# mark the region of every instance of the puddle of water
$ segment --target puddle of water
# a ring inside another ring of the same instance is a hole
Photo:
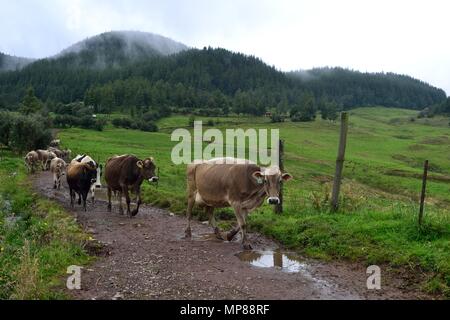
[[[242,261],[249,263],[253,266],[261,268],[273,268],[280,269],[281,271],[293,273],[306,271],[306,264],[300,261],[300,259],[295,255],[280,251],[245,251],[236,255]]]
[[[300,257],[293,253],[285,252],[278,250],[273,251],[246,251],[239,253],[236,255],[241,261],[246,262],[255,267],[262,268],[274,268],[287,273],[300,273],[304,278],[308,280],[326,297],[330,297],[334,296],[335,284],[328,282],[327,280],[321,279],[313,275],[313,267],[302,261]]]

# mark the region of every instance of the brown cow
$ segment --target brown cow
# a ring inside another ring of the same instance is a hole
[[[54,158],[51,162],[50,167],[50,171],[51,171],[53,175],[54,189],[60,189],[61,185],[61,177],[65,174],[65,170],[67,165],[65,161],[62,159],[58,158]]]
[[[39,161],[39,156],[37,152],[35,151],[31,151],[26,155],[24,159],[29,173],[34,173],[37,165],[38,165]]]
[[[268,204],[275,205],[280,203],[279,195],[280,183],[292,179],[291,175],[287,173],[283,174],[277,166],[273,166],[268,168],[261,167],[246,160],[239,159],[235,159],[235,163],[224,162],[219,159],[191,164],[187,167],[188,197],[186,238],[191,238],[191,228],[190,224],[193,206],[197,204],[205,208],[209,216],[210,222],[215,232],[218,237],[226,240],[231,241],[240,229],[242,237],[242,244],[245,249],[251,249],[246,236],[246,218],[249,213],[260,206],[267,199]],[[227,234],[223,236],[217,227],[214,217],[214,208],[233,207],[239,226]]]
[[[97,168],[97,174],[96,181],[91,187],[91,196],[92,202],[94,205],[95,201],[95,193],[96,189],[100,189],[102,187],[101,182],[101,177],[103,170],[103,166],[95,161],[89,156],[85,154],[81,155],[77,155],[77,157],[72,160],[71,163],[88,163]]]
[[[52,152],[59,158],[64,160],[65,161],[69,161],[70,159],[71,154],[71,150],[61,150],[55,147],[49,147],[47,150],[47,151]]]
[[[127,215],[130,217],[137,215],[140,206],[142,202],[141,197],[141,185],[144,180],[148,180],[150,182],[156,182],[160,179],[155,174],[156,167],[153,158],[148,158],[144,160],[141,160],[134,156],[131,155],[115,156],[107,160],[105,168],[105,178],[108,189],[108,210],[111,212],[112,207],[111,202],[111,198],[112,192],[118,192],[120,214],[123,214],[122,199],[122,195],[125,195],[127,206]],[[130,212],[130,204],[131,202],[129,194],[130,189],[137,195],[137,208]]]
[[[41,161],[42,170],[45,171],[49,170],[51,160],[57,157],[55,153],[45,150],[36,150],[36,151],[38,155],[40,163]]]
[[[86,200],[92,184],[96,182],[97,171],[96,167],[89,163],[72,163],[68,166],[66,175],[70,193],[71,202],[71,206],[74,207],[75,193],[77,193],[79,197],[78,204],[81,205],[81,198],[83,201],[83,206],[85,211],[87,211],[86,204]]]

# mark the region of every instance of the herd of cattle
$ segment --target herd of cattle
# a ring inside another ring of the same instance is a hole
[[[293,178],[290,174],[281,172],[278,166],[262,167],[248,160],[229,158],[217,158],[212,160],[202,161],[195,161],[187,167],[187,190],[188,196],[186,238],[191,238],[191,218],[194,204],[204,208],[209,218],[209,223],[213,228],[216,235],[219,239],[231,241],[240,230],[243,249],[252,249],[246,235],[246,219],[249,213],[261,206],[267,197],[267,204],[274,205],[280,204],[280,184]],[[87,155],[79,155],[69,161],[71,154],[71,150],[59,150],[59,141],[55,139],[47,150],[38,150],[29,152],[25,158],[25,163],[30,173],[34,173],[38,166],[45,170],[50,170],[53,175],[53,189],[61,189],[61,177],[65,175],[69,189],[71,204],[72,208],[77,194],[79,203],[87,211],[86,205],[88,194],[91,193],[93,204],[95,200],[95,190],[101,187],[101,179],[103,167]],[[145,179],[151,183],[156,182],[160,179],[156,174],[156,165],[154,159],[150,157],[142,160],[132,155],[123,155],[109,158],[106,162],[104,173],[108,196],[108,211],[112,210],[111,198],[113,194],[117,196],[119,201],[119,212],[123,215],[122,197],[126,197],[127,215],[131,217],[137,215],[141,204],[141,186]],[[214,209],[228,207],[233,208],[239,225],[228,233],[222,233],[217,226],[214,216]],[[136,195],[137,201],[137,207],[131,211],[130,191]]]

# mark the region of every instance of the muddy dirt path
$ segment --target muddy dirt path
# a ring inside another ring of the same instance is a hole
[[[132,219],[119,215],[117,206],[113,206],[113,213],[107,213],[106,201],[97,201],[95,205],[89,202],[87,214],[80,206],[70,209],[67,185],[63,183],[61,191],[52,190],[52,179],[50,173],[44,172],[34,178],[34,187],[37,192],[63,205],[89,233],[103,245],[95,262],[82,270],[82,290],[68,293],[76,299],[137,299],[332,299],[400,299],[423,298],[424,296],[408,287],[403,280],[383,275],[382,290],[376,291],[366,289],[366,269],[363,265],[343,263],[323,263],[307,259],[301,259],[301,268],[295,272],[285,272],[275,268],[258,268],[237,258],[242,251],[239,242],[222,242],[208,236],[212,230],[207,226],[199,222],[193,222],[193,240],[182,239],[186,220],[167,211],[144,205],[138,215]],[[277,249],[278,245],[272,241],[258,234],[252,233],[250,239],[255,250],[264,251]]]

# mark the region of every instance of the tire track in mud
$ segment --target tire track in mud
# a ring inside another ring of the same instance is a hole
[[[269,299],[277,300],[284,299],[404,299],[427,298],[416,289],[407,288],[404,280],[386,276],[382,277],[382,290],[377,291],[367,290],[366,283],[366,268],[361,264],[338,263],[323,263],[308,259],[302,259],[302,271],[289,273],[272,268],[258,268],[240,260],[237,255],[242,252],[240,242],[223,242],[210,237],[212,230],[201,222],[192,221],[193,240],[182,239],[186,222],[184,217],[177,216],[165,210],[144,205],[134,219],[119,215],[117,206],[113,206],[113,213],[108,213],[106,202],[97,200],[95,204],[88,203],[88,212],[84,212],[80,205],[71,210],[67,186],[65,180],[60,191],[52,190],[52,177],[50,173],[44,172],[32,177],[34,188],[38,193],[63,205],[76,219],[102,246],[96,253],[99,257],[90,265],[85,267],[82,272],[82,290],[66,292],[75,299]],[[255,250],[262,251],[273,250],[279,247],[276,243],[259,234],[251,233],[249,238]]]

